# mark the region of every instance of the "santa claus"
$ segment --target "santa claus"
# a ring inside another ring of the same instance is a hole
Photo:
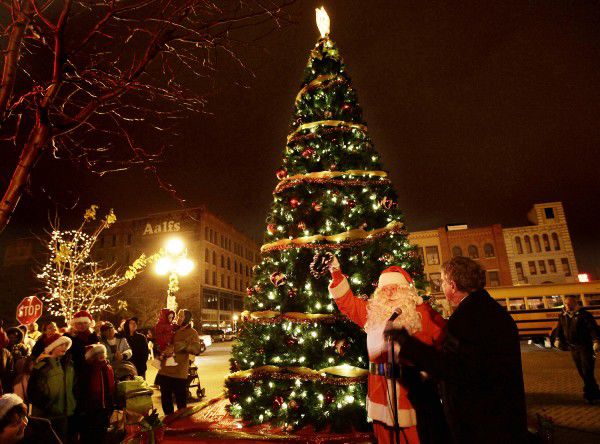
[[[432,416],[442,416],[435,421],[443,420],[439,399],[432,390],[433,384],[425,382],[425,376],[407,362],[400,361],[400,365],[396,365],[396,375],[392,375],[390,344],[384,337],[384,329],[392,327],[389,320],[395,312],[397,316],[393,323],[394,328],[404,327],[414,336],[426,344],[434,345],[440,342],[444,319],[418,295],[410,275],[400,267],[392,266],[384,270],[380,276],[377,289],[368,301],[354,296],[347,279],[341,271],[338,260],[334,257],[329,267],[332,279],[329,287],[329,291],[341,312],[367,332],[367,346],[369,358],[368,394],[366,402],[368,416],[373,422],[378,444],[399,442],[413,444],[423,442],[435,442],[431,435],[431,429],[439,429],[439,424],[431,424]],[[397,411],[399,440],[394,434],[394,418],[392,381],[396,381]],[[417,431],[417,416],[420,422],[428,422],[427,427],[421,426]],[[422,400],[426,400],[427,405],[423,405]]]
[[[82,310],[75,313],[71,321],[70,329],[66,334],[72,341],[72,352],[73,361],[76,372],[78,375],[83,368],[85,363],[85,350],[87,346],[98,343],[99,339],[97,335],[93,330],[95,323],[91,314],[84,310]]]

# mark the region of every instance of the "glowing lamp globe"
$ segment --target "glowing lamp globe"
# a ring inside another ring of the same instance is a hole
[[[172,238],[167,241],[166,246],[166,251],[170,254],[175,256],[179,255],[183,252],[184,248],[184,244],[182,240],[179,238]]]
[[[158,259],[155,265],[154,269],[156,274],[161,275],[165,275],[169,273],[173,267],[173,265],[172,260],[168,257],[163,257],[159,259]]]
[[[192,271],[194,267],[194,262],[189,259],[185,258],[181,258],[176,261],[174,265],[174,271],[179,275],[184,276],[188,274]]]

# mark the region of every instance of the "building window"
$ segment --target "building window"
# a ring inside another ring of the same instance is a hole
[[[205,294],[203,298],[203,308],[212,309],[218,309],[218,297],[215,293],[214,295],[212,292],[209,294]]]
[[[217,261],[216,257],[216,253],[214,250],[212,253],[212,259],[213,265],[216,265]]]
[[[487,243],[485,244],[484,245],[484,253],[485,257],[494,257],[495,255],[493,244]]]
[[[499,273],[498,271],[488,271],[487,273],[488,281],[488,285],[491,287],[500,286]]]
[[[231,289],[231,285],[230,276],[227,276],[227,288],[230,289]]]
[[[225,278],[224,274],[221,274],[220,280],[221,286],[222,287],[224,288],[225,286]]]
[[[551,236],[553,241],[555,251],[556,250],[560,250],[560,245],[557,233],[553,232]]]
[[[554,219],[555,217],[554,213],[554,209],[552,208],[544,208],[545,215],[546,219]]]
[[[208,249],[205,249],[205,262],[209,263],[210,259],[210,253]]]
[[[220,300],[220,309],[224,311],[231,311],[232,309],[232,303],[231,299],[223,297],[221,297]]]
[[[526,280],[524,274],[523,267],[521,262],[516,262],[515,265],[516,270],[517,274],[517,278],[519,282],[526,282]]]
[[[230,270],[231,270],[231,264],[229,256],[227,259],[227,269]]]
[[[561,260],[563,271],[566,277],[567,276],[571,276],[571,271],[569,262],[567,258],[562,258]]]
[[[519,254],[523,254],[523,249],[522,245],[521,238],[517,236],[515,239],[516,249],[517,247],[517,253]]]
[[[234,260],[234,272],[237,273],[238,269],[237,264],[237,260]]]
[[[548,235],[547,234],[543,234],[543,238],[544,246],[545,251],[551,251],[551,248]]]
[[[212,229],[210,229],[209,237],[209,241],[212,243],[214,243],[213,241],[213,237],[214,233]]]
[[[535,234],[533,238],[534,238],[534,243],[536,253],[537,252],[541,252],[541,245],[539,235]]]
[[[459,246],[454,246],[452,249],[452,256],[455,257],[461,256],[463,255],[462,250]]]
[[[427,246],[426,248],[427,264],[430,265],[437,265],[440,263],[439,254],[437,246]]]
[[[221,267],[224,268],[225,268],[225,260],[223,255],[221,255]]]
[[[209,229],[206,225],[205,230],[205,240],[208,241],[209,241]]]
[[[215,287],[217,284],[217,275],[216,271],[213,271],[212,278],[212,283]]]
[[[539,260],[538,263],[541,275],[542,274],[546,274],[547,271],[546,270],[545,261],[543,260]]]
[[[210,283],[209,280],[209,271],[207,268],[205,271],[205,284],[209,284]]]
[[[525,242],[525,245],[526,253],[532,253],[532,247],[530,238],[527,234],[524,238]]]
[[[537,273],[537,271],[535,261],[529,261],[528,263],[529,267],[530,275],[536,275]]]
[[[553,259],[549,259],[548,261],[549,269],[550,273],[556,273],[556,267],[555,260]]]
[[[468,250],[468,254],[470,258],[475,259],[479,258],[478,250],[476,246],[474,245],[469,245]]]
[[[238,280],[235,276],[234,278],[234,290],[237,291],[238,289]]]
[[[429,273],[430,280],[430,284],[431,292],[435,293],[441,291],[441,273],[431,273],[430,275]]]

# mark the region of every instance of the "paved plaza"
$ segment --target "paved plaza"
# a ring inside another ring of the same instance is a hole
[[[523,343],[522,348],[523,366],[528,412],[531,417],[535,417],[538,413],[551,417],[555,425],[555,443],[572,443],[591,444],[600,442],[600,404],[590,405],[582,400],[582,384],[568,352],[561,352],[555,349],[544,349]],[[213,344],[198,359],[199,374],[208,399],[219,396],[223,393],[223,380],[229,369],[231,342]],[[149,383],[154,381],[155,370],[149,370],[148,376]],[[155,392],[155,404],[160,410],[160,394]],[[600,366],[596,365],[596,378],[600,380]]]

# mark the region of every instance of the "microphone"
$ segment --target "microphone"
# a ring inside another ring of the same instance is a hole
[[[389,319],[388,322],[392,322],[396,320],[397,317],[401,314],[402,314],[402,309],[399,307],[397,307]]]

